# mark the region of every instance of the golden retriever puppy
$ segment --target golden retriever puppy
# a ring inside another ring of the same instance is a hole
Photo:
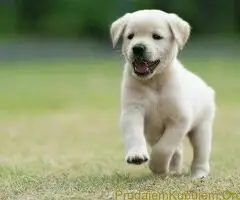
[[[179,61],[177,57],[179,51],[185,46],[190,34],[190,25],[176,14],[171,14],[158,10],[141,10],[135,12],[126,14],[112,23],[110,31],[113,46],[115,46],[120,38],[123,37],[122,53],[126,62],[124,68],[121,87],[121,107],[120,124],[123,135],[126,152],[126,162],[132,164],[141,164],[149,160],[149,168],[153,173],[162,174],[167,174],[170,170],[181,174],[182,162],[182,145],[184,137],[188,136],[193,147],[194,156],[191,167],[191,173],[193,177],[198,178],[207,176],[210,171],[210,159],[212,140],[212,128],[215,115],[215,91],[205,83],[202,79],[185,68]],[[147,147],[148,143],[151,148],[151,153],[148,153]]]

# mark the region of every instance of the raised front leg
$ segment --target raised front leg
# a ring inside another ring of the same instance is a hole
[[[158,143],[157,143],[153,146],[149,165],[150,169],[153,173],[161,174],[165,174],[169,172],[169,167],[172,156],[174,164],[173,162],[174,168],[175,168],[179,169],[181,164],[181,155],[174,154],[175,152],[178,153],[177,149],[180,145],[182,143],[183,139],[186,134],[188,129],[188,125],[186,121],[184,120],[183,120],[178,123],[168,123],[162,137],[160,139]]]
[[[123,135],[126,153],[126,155],[125,160],[130,164],[141,164],[148,161],[149,159],[148,151],[147,150],[147,146],[144,134],[144,116],[143,112],[140,107],[134,106],[132,106],[122,111],[120,122],[121,127]]]

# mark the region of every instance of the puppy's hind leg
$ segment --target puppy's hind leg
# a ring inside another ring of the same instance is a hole
[[[200,178],[208,176],[208,175],[210,171],[210,167],[209,163],[211,150],[212,136],[212,121],[207,121],[205,120],[192,131],[188,134],[191,143],[193,147],[193,159],[191,169],[192,176],[195,178]]]
[[[173,155],[170,162],[170,171],[178,174],[181,174],[182,170],[183,156],[183,145],[181,144],[176,150]]]
[[[163,175],[168,173],[169,171],[170,164],[172,157],[174,154],[176,150],[183,141],[185,135],[186,135],[188,128],[188,124],[187,120],[184,120],[180,122],[182,123],[169,123],[164,132],[163,135],[158,142],[154,145],[152,149],[151,156],[149,164],[149,167],[152,172],[156,174],[161,174]],[[180,160],[178,156],[173,160],[175,161],[179,162]]]

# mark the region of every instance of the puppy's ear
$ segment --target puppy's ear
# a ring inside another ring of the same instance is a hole
[[[185,21],[177,15],[172,13],[168,15],[168,17],[170,28],[175,39],[178,45],[180,50],[182,50],[182,49],[186,43],[190,35],[191,28],[188,22]]]
[[[111,38],[113,46],[113,48],[115,47],[118,41],[122,35],[125,28],[129,19],[130,15],[130,13],[128,13],[126,14],[115,21],[111,24],[110,31]]]

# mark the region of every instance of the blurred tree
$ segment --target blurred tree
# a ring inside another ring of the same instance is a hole
[[[197,6],[199,9],[199,13],[197,13],[198,20],[196,24],[198,28],[198,32],[201,33],[218,33],[223,32],[221,33],[229,32],[233,32],[234,28],[234,8],[233,1],[231,0],[227,1],[223,0],[210,0],[212,1],[206,0],[197,0]]]
[[[0,0],[0,33],[9,32],[17,27],[17,30],[21,32],[28,33],[42,34],[55,37],[58,36],[79,37],[88,36],[103,38],[108,37],[110,23],[127,12],[132,12],[139,9],[160,9],[168,12],[175,13],[182,17],[190,23],[192,27],[192,31],[198,34],[212,33],[215,34],[232,32],[236,31],[240,32],[239,17],[240,19],[239,0],[180,0],[169,0],[165,1],[153,0],[106,0],[104,1],[90,0],[85,1],[77,0]]]
[[[16,8],[14,2],[14,0],[0,0],[0,33],[3,34],[14,34],[16,31],[16,23],[17,25],[16,18]]]
[[[240,32],[240,1],[236,1],[238,0],[234,1],[235,2],[234,7],[234,11],[235,17],[234,18],[235,30],[239,32]]]
[[[18,28],[20,31],[35,32],[40,31],[39,22],[41,19],[45,14],[49,8],[50,4],[48,0],[38,0],[34,1],[30,0],[15,0],[16,10],[16,14],[18,22]]]

